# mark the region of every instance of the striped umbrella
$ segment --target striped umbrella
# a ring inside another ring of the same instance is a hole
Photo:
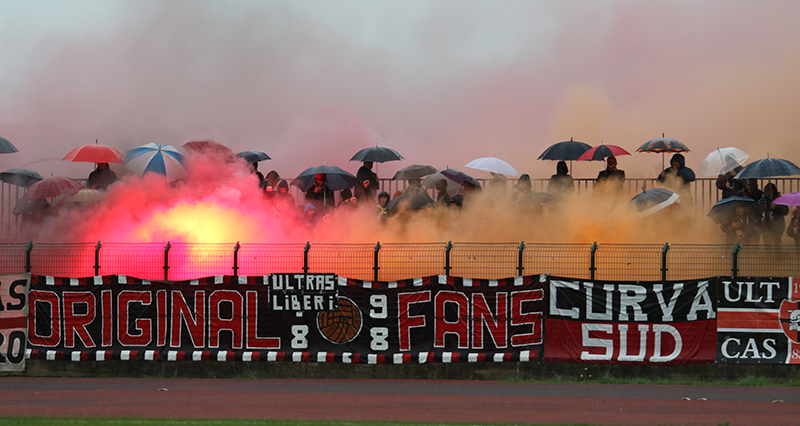
[[[85,186],[74,179],[66,177],[50,177],[37,182],[30,186],[23,196],[23,198],[33,200],[37,199],[52,198],[64,195],[70,195],[76,193]]]
[[[163,175],[170,181],[178,180],[186,176],[186,171],[183,165],[185,157],[174,147],[170,145],[162,145],[150,143],[145,145],[137,147],[127,151],[125,159],[125,166],[131,171],[142,177],[146,172],[151,172]]]
[[[764,178],[786,176],[800,175],[800,168],[793,163],[787,160],[776,158],[767,158],[752,162],[746,166],[736,175],[735,179]]]

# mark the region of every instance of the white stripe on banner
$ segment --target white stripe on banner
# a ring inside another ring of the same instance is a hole
[[[168,351],[167,354],[167,360],[170,361],[176,361],[177,359],[177,351]]]
[[[447,284],[447,276],[445,275],[438,275],[438,283],[443,285]]]
[[[226,361],[227,359],[227,351],[219,351],[217,354],[217,361]]]
[[[468,362],[477,362],[478,360],[478,354],[473,353],[469,353],[471,354],[468,354]]]
[[[195,361],[201,361],[202,359],[202,352],[200,351],[193,351],[192,354],[192,360]]]
[[[96,351],[95,356],[96,361],[105,361],[105,351]]]
[[[514,277],[514,286],[522,286],[524,283],[523,277],[519,276],[515,276],[517,277]]]
[[[302,362],[302,352],[293,352],[292,355],[292,361],[295,362]]]
[[[420,352],[418,355],[418,361],[420,364],[428,362],[427,361],[427,352]]]
[[[221,276],[215,276],[214,279],[214,284],[222,284],[223,280],[223,277]]]
[[[317,355],[317,362],[323,363],[326,362],[327,358],[327,353],[325,352],[318,352]]]
[[[397,281],[393,281],[388,283],[388,288],[395,289],[393,288],[398,288],[398,284]]]
[[[45,279],[45,284],[48,285],[54,285],[54,277],[50,276],[46,276]]]
[[[349,364],[352,363],[351,354],[352,356],[352,354],[348,352],[344,352],[342,355],[342,362],[345,363]]]
[[[777,334],[783,333],[783,328],[771,329],[749,328],[718,328],[717,331],[718,333],[725,332],[733,332],[756,333],[779,333]]]
[[[372,282],[370,281],[363,281],[363,288],[372,288]]]
[[[245,276],[238,276],[238,284],[247,284],[247,277]]]
[[[79,279],[75,278],[69,278],[69,286],[79,286]]]
[[[726,308],[722,307],[717,310],[719,312],[732,312],[737,313],[741,312],[762,313],[767,313],[780,314],[780,309],[768,309],[746,308]]]
[[[142,280],[142,285],[151,285],[151,281],[147,280]]]
[[[494,362],[503,362],[504,354],[502,353],[495,353],[493,357]]]
[[[442,362],[445,363],[451,363],[452,359],[452,353],[450,352],[444,352],[442,355]]]
[[[393,355],[393,363],[396,364],[402,364],[403,362],[403,354],[397,353]]]
[[[263,276],[262,279],[263,281],[262,282],[263,284],[267,285],[269,284],[269,280],[268,278],[270,277],[266,276]]]
[[[520,361],[522,362],[526,362],[530,361],[530,351],[521,351],[520,354]]]
[[[94,275],[93,280],[94,285],[102,285],[103,283],[102,276],[95,276]]]
[[[368,354],[367,356],[368,364],[377,364],[377,355],[375,354]]]
[[[198,286],[199,284],[199,280],[190,280],[189,284],[193,286]]]
[[[498,280],[489,280],[488,285],[490,287],[498,287]]]
[[[144,356],[145,360],[149,360],[150,361],[154,360],[154,357],[155,351],[151,350],[146,350]]]
[[[120,359],[123,360],[130,360],[130,352],[129,350],[125,350],[120,352]]]
[[[25,359],[31,359],[31,355],[32,351],[31,349],[26,349],[26,352]]]
[[[423,281],[422,278],[414,278],[413,281],[413,286],[421,286],[423,285]]]
[[[463,283],[461,284],[465,287],[472,287],[473,282],[471,278],[463,278]]]
[[[270,361],[277,361],[277,352],[271,351],[267,353],[267,360]]]
[[[347,278],[345,277],[339,276],[338,278],[338,282],[339,286],[347,286]]]
[[[252,352],[246,351],[248,352],[243,352],[242,357],[242,361],[252,361]]]
[[[46,354],[46,358],[48,361],[52,361],[55,360],[55,355],[56,355],[55,351],[47,351]]]
[[[80,361],[81,353],[79,352],[73,352],[69,355],[71,355],[71,361]]]
[[[127,284],[127,276],[123,275],[118,275],[118,283],[121,284]]]

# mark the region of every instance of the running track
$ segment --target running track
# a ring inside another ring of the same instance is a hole
[[[492,422],[541,423],[584,423],[594,425],[716,425],[727,422],[731,425],[800,425],[800,389],[785,387],[752,387],[512,383],[481,381],[295,379],[247,380],[225,379],[99,379],[2,377],[0,381],[0,416],[140,417],[163,418],[254,418],[488,423]]]

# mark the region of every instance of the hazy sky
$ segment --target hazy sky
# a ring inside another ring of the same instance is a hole
[[[0,169],[25,166],[46,174],[86,177],[92,165],[58,162],[71,148],[98,140],[122,151],[150,142],[179,146],[195,137],[212,137],[236,150],[259,149],[274,157],[260,169],[277,169],[283,176],[294,176],[306,167],[326,163],[355,172],[359,164],[347,162],[358,149],[377,144],[399,150],[407,161],[379,165],[380,177],[390,177],[396,169],[415,163],[460,168],[474,158],[495,155],[534,177],[549,177],[556,164],[535,160],[549,144],[572,138],[596,145],[602,142],[626,147],[633,155],[619,160],[630,176],[654,176],[661,160],[659,155],[632,153],[641,144],[664,133],[689,145],[688,166],[695,168],[714,147],[738,146],[757,159],[767,155],[800,161],[797,138],[800,133],[800,1],[473,1],[469,0],[383,1],[199,1],[195,0],[77,1],[0,0],[0,135],[12,141],[21,153],[0,156]],[[601,163],[575,165],[575,177],[595,177]]]

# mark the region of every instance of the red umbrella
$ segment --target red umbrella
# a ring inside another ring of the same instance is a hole
[[[23,196],[26,199],[34,199],[52,198],[64,195],[76,194],[79,190],[84,188],[84,185],[74,179],[66,177],[50,177],[37,182],[30,186]]]
[[[118,150],[104,145],[96,144],[89,144],[74,149],[67,154],[62,160],[63,161],[99,163],[124,163],[124,157]]]
[[[195,152],[202,154],[208,152],[227,154],[232,154],[232,150],[229,148],[213,140],[208,139],[206,140],[195,140],[185,143],[182,147],[188,151]]]
[[[614,157],[622,155],[632,155],[622,148],[614,145],[607,145],[601,144],[599,146],[589,149],[578,158],[577,161],[602,161],[606,158],[610,157]]]

